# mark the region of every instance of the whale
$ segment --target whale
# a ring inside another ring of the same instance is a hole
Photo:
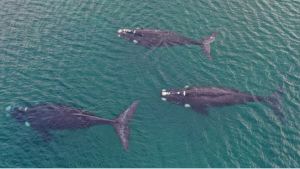
[[[51,140],[51,136],[50,131],[55,130],[71,130],[87,128],[98,125],[112,125],[119,137],[122,145],[125,150],[128,150],[129,129],[128,124],[137,108],[139,101],[134,101],[124,112],[120,113],[118,117],[112,120],[103,118],[96,116],[89,112],[64,105],[62,105],[51,103],[45,103],[27,107],[11,107],[7,108],[11,116],[19,122],[24,124],[25,126],[30,127],[35,130],[42,135],[43,138],[47,141]]]
[[[236,89],[229,88],[213,87],[212,86],[206,87],[207,86],[201,87],[190,87],[186,86],[185,88],[177,89],[162,89],[160,95],[162,100],[165,101],[184,106],[184,107],[193,109],[194,111],[199,112],[205,115],[208,115],[208,109],[212,107],[219,107],[236,105],[241,104],[246,104],[252,102],[260,102],[265,104],[271,108],[280,121],[284,122],[284,115],[282,112],[280,97],[283,93],[282,88],[276,90],[272,95],[268,96],[261,96],[255,95],[245,92],[240,91]]]
[[[211,49],[210,45],[215,39],[218,33],[214,32],[210,35],[199,40],[195,40],[190,38],[185,37],[175,32],[165,30],[153,29],[138,28],[134,29],[122,28],[124,29],[119,29],[117,32],[118,36],[134,43],[148,48],[159,47],[165,47],[179,45],[195,45],[200,46],[203,50],[204,54],[210,59],[212,59],[211,53]]]

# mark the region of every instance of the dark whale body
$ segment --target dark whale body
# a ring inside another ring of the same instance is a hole
[[[136,110],[138,103],[137,101],[134,101],[129,108],[119,115],[116,119],[112,120],[102,118],[95,116],[88,112],[70,107],[62,105],[50,104],[41,104],[29,107],[22,107],[14,108],[11,112],[11,116],[15,118],[19,122],[31,127],[37,131],[42,134],[45,139],[50,139],[49,131],[52,130],[77,129],[86,128],[97,125],[112,125],[115,129],[119,136],[122,144],[126,151],[128,148],[128,142],[129,132],[128,123],[131,118]]]
[[[196,111],[202,113],[207,114],[207,109],[211,107],[220,107],[233,105],[240,104],[245,104],[251,102],[260,102],[264,103],[273,109],[276,116],[282,121],[284,120],[284,116],[281,112],[280,107],[279,93],[280,95],[282,93],[281,89],[275,92],[270,96],[266,96],[268,97],[254,95],[236,90],[235,89],[212,87],[190,87],[182,89],[173,89],[167,90],[163,89],[161,93],[162,100],[167,101],[187,107],[190,107]]]
[[[214,41],[217,34],[218,33],[214,32],[211,35],[200,40],[194,40],[183,36],[171,31],[160,30],[156,29],[142,29],[136,28],[138,29],[119,29],[118,32],[118,36],[133,42],[139,45],[141,45],[149,48],[156,47],[162,47],[178,45],[196,45],[201,46],[206,56],[210,59],[211,59],[210,44]]]

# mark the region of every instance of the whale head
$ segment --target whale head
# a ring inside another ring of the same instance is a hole
[[[26,121],[27,117],[27,115],[26,115],[28,111],[29,108],[25,106],[15,106],[17,107],[12,107],[8,113],[10,114],[8,115],[14,118],[18,121],[23,123],[24,122]]]
[[[167,89],[169,90],[163,89],[160,94],[161,98],[163,101],[167,101],[172,102],[178,104],[183,104],[185,103],[186,95],[186,91],[183,89]]]
[[[130,29],[124,28],[125,29],[120,29],[117,31],[118,37],[120,37],[130,41],[136,44],[138,44],[143,38],[143,36],[141,30],[143,29],[138,28],[134,29]]]
[[[117,32],[118,36],[126,39],[133,39],[134,37],[134,35],[136,31],[137,30],[131,29],[123,28],[125,29],[119,29]]]

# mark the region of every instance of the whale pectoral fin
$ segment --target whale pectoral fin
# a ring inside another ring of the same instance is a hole
[[[203,115],[208,116],[208,110],[204,108],[205,109],[202,109],[198,112],[201,113]]]
[[[208,111],[206,107],[200,106],[191,106],[191,108],[197,112],[198,112],[204,115],[208,115]]]
[[[43,140],[46,142],[47,142],[51,141],[53,137],[48,130],[46,130],[40,129],[42,130],[38,130],[39,134],[41,135]]]
[[[150,50],[145,53],[144,58],[148,57],[156,48],[157,47],[149,47]]]
[[[214,41],[218,33],[217,32],[213,32],[211,35],[201,40],[200,41],[201,46],[205,55],[210,59],[208,60],[212,60],[211,52],[211,48],[210,44]]]
[[[207,56],[209,60],[213,60],[212,59],[210,52],[211,54],[211,48],[209,42],[208,44],[204,44],[202,45],[203,53]]]

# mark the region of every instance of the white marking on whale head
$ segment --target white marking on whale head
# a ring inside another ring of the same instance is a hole
[[[188,108],[192,106],[189,104],[184,104],[184,107]]]
[[[167,89],[162,89],[163,92],[167,91],[165,90]]]
[[[4,109],[7,111],[10,111],[12,108],[12,106],[8,106]]]
[[[25,124],[26,127],[30,127],[30,123],[26,121]]]
[[[189,85],[186,85],[185,88],[189,88]]]
[[[137,40],[133,40],[133,43],[137,44],[139,42]]]
[[[180,92],[177,92],[177,94],[180,94]]]
[[[119,35],[118,33],[118,37],[121,37],[120,33]]]
[[[134,32],[132,30],[128,29],[119,29],[118,31],[119,35],[121,33]]]
[[[133,30],[134,35],[136,32],[136,30]]]
[[[27,111],[28,109],[28,107],[26,107],[25,106],[24,111]]]
[[[167,99],[162,97],[161,100],[163,101],[167,101]]]
[[[186,91],[183,91],[183,96],[186,96]]]
[[[170,95],[170,92],[162,91],[161,95],[163,96]]]

